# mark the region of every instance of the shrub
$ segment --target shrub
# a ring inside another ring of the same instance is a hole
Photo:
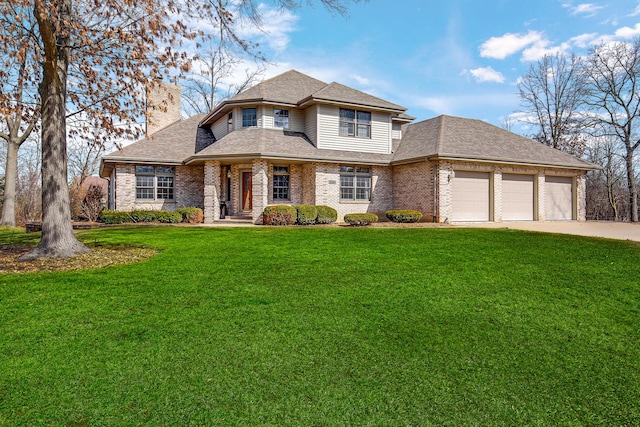
[[[389,210],[385,212],[387,218],[392,221],[398,223],[412,223],[417,222],[423,217],[422,213],[416,210]]]
[[[295,207],[291,206],[281,205],[276,206],[268,206],[264,208],[263,215],[263,224],[268,225],[291,225],[295,223],[297,215],[297,211]]]
[[[103,210],[100,214],[100,219],[103,223],[108,224],[119,224],[124,223],[131,222],[130,212],[117,211],[111,210]]]
[[[150,211],[153,213],[154,219],[151,221],[155,221],[163,223],[179,223],[182,221],[183,217],[181,213],[174,211]]]
[[[180,213],[182,217],[182,222],[192,224],[198,223],[202,223],[204,219],[202,209],[195,207],[183,207],[177,209],[176,212]]]
[[[328,206],[315,206],[317,211],[317,216],[316,223],[321,224],[329,224],[334,223],[337,219],[337,212],[335,209]]]
[[[104,202],[105,195],[102,187],[97,185],[90,185],[87,190],[81,205],[81,211],[85,219],[91,222],[95,222],[98,218],[100,213],[104,208]]]
[[[308,225],[315,224],[318,214],[317,207],[310,205],[296,205],[297,215],[297,223],[301,225]]]
[[[155,215],[156,211],[152,210],[134,210],[129,213],[132,222],[137,223],[151,222],[155,221]]]
[[[350,225],[355,226],[365,226],[378,221],[378,216],[374,214],[370,213],[354,213],[352,214],[346,214],[344,217],[344,221]]]

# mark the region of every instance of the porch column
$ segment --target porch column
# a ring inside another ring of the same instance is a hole
[[[204,223],[210,224],[220,219],[220,195],[221,187],[220,183],[221,169],[220,161],[205,161],[204,170]]]
[[[540,170],[537,175],[534,179],[537,179],[537,221],[545,221],[545,209],[546,211],[545,202],[545,171]]]
[[[254,224],[262,224],[262,214],[264,209],[268,204],[268,164],[267,160],[257,159],[253,161],[252,170],[252,217]]]

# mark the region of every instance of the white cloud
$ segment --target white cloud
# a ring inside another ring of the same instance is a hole
[[[549,46],[549,41],[541,41],[523,50],[522,61],[527,61],[531,62],[536,61],[540,59],[546,55],[553,55],[567,52],[570,48],[569,44],[563,43],[558,46]]]
[[[599,6],[595,4],[591,3],[583,3],[576,6],[569,4],[563,4],[564,7],[570,10],[571,15],[583,15],[587,17],[594,16],[597,11],[604,8],[606,6]]]
[[[350,77],[356,81],[359,84],[363,86],[365,86],[370,85],[370,81],[368,78],[360,76],[361,75],[356,74],[352,74]]]
[[[598,33],[586,33],[570,38],[569,43],[577,47],[582,48],[586,48],[593,44],[594,41],[598,39]]]
[[[297,29],[296,25],[299,17],[287,9],[271,8],[261,3],[258,7],[258,12],[261,17],[262,23],[259,28],[252,22],[245,20],[239,23],[238,34],[244,39],[265,44],[271,49],[277,52],[282,52],[287,48],[290,42],[290,34]]]
[[[503,59],[536,43],[540,43],[543,39],[542,35],[536,31],[531,30],[525,34],[518,34],[508,33],[498,37],[492,37],[481,45],[480,50],[480,56],[485,57],[499,59]]]
[[[618,37],[626,39],[630,39],[640,35],[640,23],[637,23],[633,28],[629,27],[622,27],[617,30],[616,29],[615,36]]]
[[[640,1],[634,10],[629,16],[631,16],[631,17],[640,15]]]
[[[505,79],[503,74],[495,70],[490,66],[488,67],[483,67],[470,70],[470,73],[473,75],[477,82],[490,82],[503,83]]]
[[[510,93],[481,93],[483,94],[469,95],[437,96],[427,97],[409,97],[402,102],[413,107],[426,109],[436,114],[459,115],[464,115],[464,112],[472,109],[479,108],[495,107],[512,109],[514,105],[517,105],[518,100],[517,95]]]

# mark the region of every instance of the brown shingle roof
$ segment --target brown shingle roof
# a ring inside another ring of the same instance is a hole
[[[233,104],[268,102],[302,106],[316,102],[327,102],[347,104],[393,111],[399,113],[406,112],[406,108],[338,83],[327,84],[295,70],[291,70],[264,81],[221,103],[217,108],[204,118],[202,124],[211,124],[229,110]],[[413,118],[404,114],[401,119]]]
[[[479,120],[462,118],[442,115],[438,117],[409,125],[403,135],[402,142],[394,154],[393,163],[399,163],[428,158],[432,159],[441,158],[495,162],[516,163],[584,169],[598,169],[595,165],[576,158],[568,154]]]
[[[139,161],[165,163],[180,163],[188,157],[194,154],[196,137],[198,130],[198,124],[205,115],[199,114],[188,119],[177,122],[159,131],[150,137],[138,141],[103,157],[103,161],[130,161],[134,160]]]
[[[232,132],[185,161],[189,163],[210,159],[264,158],[312,161],[365,163],[370,164],[389,164],[392,155],[384,154],[364,153],[348,151],[317,149],[303,133],[283,131],[279,129],[247,128]]]
[[[306,98],[315,92],[327,86],[327,84],[321,81],[294,70],[291,70],[262,82],[244,91],[228,100],[228,102],[245,101],[267,101],[283,103],[295,105],[302,99]]]
[[[358,105],[404,112],[406,108],[401,106],[384,100],[347,86],[334,82],[312,94],[308,100],[300,100],[302,105],[308,101],[326,101]]]

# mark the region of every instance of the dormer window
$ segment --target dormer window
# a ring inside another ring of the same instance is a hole
[[[281,128],[288,129],[289,127],[289,110],[281,109],[274,109],[274,127],[277,128]]]
[[[255,108],[243,108],[242,111],[242,126],[245,127],[256,127],[257,125],[257,109]]]
[[[340,136],[350,136],[364,138],[371,138],[371,112],[367,112],[349,109],[340,108],[340,115],[339,132]]]

